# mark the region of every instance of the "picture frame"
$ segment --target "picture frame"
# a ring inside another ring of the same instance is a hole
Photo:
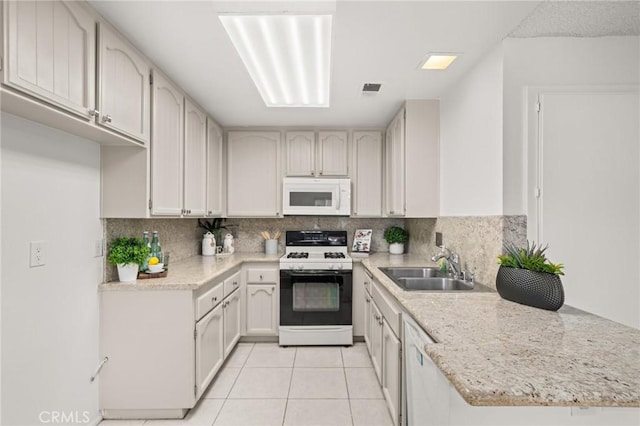
[[[352,249],[352,253],[369,253],[371,249],[372,229],[358,229],[355,231]]]

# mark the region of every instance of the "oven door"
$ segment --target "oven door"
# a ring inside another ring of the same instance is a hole
[[[285,326],[324,325],[352,325],[352,271],[330,271],[324,270],[290,271],[282,270],[280,274],[280,325]]]

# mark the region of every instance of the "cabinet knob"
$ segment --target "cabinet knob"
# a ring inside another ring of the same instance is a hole
[[[88,111],[88,115],[91,117],[94,117],[98,115],[99,113],[99,111],[95,109],[91,109]]]
[[[217,301],[217,297],[212,297],[212,303],[216,302]]]
[[[238,284],[237,280],[236,282],[235,280],[233,283],[234,286],[237,286]]]
[[[263,280],[263,276],[264,275],[260,274],[259,279],[262,280]]]
[[[107,114],[103,116],[102,121],[106,123],[110,123],[112,122],[112,118],[111,115]]]
[[[210,211],[212,210],[208,211],[208,215],[212,215],[212,211]]]

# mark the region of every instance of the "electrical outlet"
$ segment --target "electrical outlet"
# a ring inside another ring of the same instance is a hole
[[[443,237],[441,232],[436,232],[435,237],[435,244],[437,247],[441,247],[443,244]]]
[[[30,267],[35,267],[42,266],[46,264],[46,241],[30,241]]]
[[[101,239],[95,241],[94,250],[94,257],[102,257],[104,252],[103,249],[103,240]]]

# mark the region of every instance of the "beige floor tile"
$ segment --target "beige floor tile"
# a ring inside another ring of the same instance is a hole
[[[293,367],[296,353],[296,347],[290,347],[284,348],[277,345],[279,344],[263,343],[256,343],[245,364],[246,367]]]
[[[234,350],[230,356],[226,361],[224,365],[226,367],[243,367],[253,348],[255,344],[251,343],[239,343]]]
[[[365,343],[359,343],[347,348],[341,348],[344,365],[344,367],[366,367],[371,368],[372,366],[371,360]]]
[[[320,399],[333,399],[348,398],[347,390],[344,373],[344,369],[340,368],[294,368],[289,397],[296,399],[305,399],[309,398]]]
[[[383,395],[373,368],[345,368],[345,372],[350,399],[382,399]]]
[[[385,400],[352,399],[350,402],[352,418],[354,426],[393,426],[392,422]]]
[[[226,366],[218,372],[215,378],[203,396],[203,398],[214,399],[223,398],[227,398],[227,397],[241,370],[239,367],[228,367]]]
[[[313,400],[307,399],[290,399],[287,404],[284,425],[287,426],[350,426],[352,423],[348,400],[332,399],[317,399]]]
[[[287,399],[227,399],[214,424],[216,426],[250,426],[254,425],[259,426],[281,426],[283,423]]]
[[[184,420],[149,420],[144,423],[144,426],[211,426],[216,418],[222,407],[225,400],[221,399],[201,399],[198,403],[187,415]]]
[[[280,399],[288,397],[292,371],[292,368],[254,368],[244,367],[240,373],[227,398],[238,399]]]
[[[309,347],[301,347],[297,348],[294,367],[312,367],[316,368],[321,367],[334,367],[338,368],[343,367],[341,352],[341,347],[317,347],[311,346]]]

